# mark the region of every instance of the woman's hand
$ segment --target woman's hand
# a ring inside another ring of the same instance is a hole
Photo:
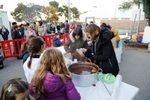
[[[81,49],[84,54],[87,50],[88,49],[82,48]]]
[[[73,54],[69,53],[67,54],[69,58],[72,58],[72,55]]]

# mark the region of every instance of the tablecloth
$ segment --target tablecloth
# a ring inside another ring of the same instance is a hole
[[[96,85],[97,86],[83,87],[76,87],[81,96],[81,100],[112,100],[109,98],[111,98],[108,92],[105,87],[101,81],[98,81]],[[139,90],[140,89],[136,87],[128,84],[124,82],[121,82],[120,88],[119,89],[119,93],[117,94],[117,98],[114,100],[133,100],[134,98],[137,94]],[[106,86],[111,93],[113,85],[114,84],[107,84],[105,83]]]
[[[111,100],[110,97],[110,96],[104,85],[101,81],[98,81],[96,84],[96,86],[84,87],[78,87],[76,86],[77,89],[81,96],[81,100]],[[139,88],[136,87],[131,85],[124,82],[120,82],[119,93],[118,91],[117,98],[114,100],[133,100],[135,96],[136,96],[139,91]],[[109,84],[105,83],[105,84],[111,94],[112,90],[113,92],[112,88],[113,90],[113,85],[115,84]],[[56,48],[59,49],[62,53],[62,54],[66,53],[63,46]],[[66,63],[70,63],[70,61],[66,59],[65,58]]]

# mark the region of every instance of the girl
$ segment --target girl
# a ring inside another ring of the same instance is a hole
[[[41,97],[42,100],[80,100],[80,96],[75,87],[72,81],[71,82],[71,77],[66,67],[63,56],[60,50],[59,50],[55,48],[48,48],[44,53],[41,59],[39,68],[36,71],[33,78],[31,83],[30,86],[30,94],[37,98]]]
[[[27,83],[30,83],[35,71],[38,67],[39,62],[41,53],[44,51],[44,42],[42,38],[38,37],[33,37],[29,42],[28,46],[28,50],[30,55],[23,65],[23,67],[27,81],[29,82]]]
[[[24,81],[20,78],[15,78],[8,81],[8,82],[3,85],[1,93],[1,100],[30,100],[29,95],[29,87],[28,83]]]
[[[28,45],[30,39],[31,39],[36,36],[32,35],[30,35],[26,40],[24,43],[22,43],[20,52],[19,57],[20,58],[24,59],[23,60],[23,63],[26,61],[29,56],[29,53],[27,49],[28,49],[27,45]]]

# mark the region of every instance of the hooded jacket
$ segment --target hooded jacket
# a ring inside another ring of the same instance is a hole
[[[82,32],[83,36],[82,34],[83,37],[82,37],[78,40],[75,39],[72,34],[73,34],[73,32],[69,34],[69,37],[65,45],[64,46],[65,51],[68,53],[72,53],[76,51],[76,49],[83,48],[87,48],[88,46],[87,42],[87,38],[85,34],[83,33]]]
[[[121,40],[120,39],[118,32],[115,28],[111,28],[111,32],[113,33],[115,38],[116,38],[117,41]]]
[[[50,74],[52,73],[48,72],[47,73],[44,79],[43,80],[44,93],[41,95],[41,99],[44,100],[80,100],[81,96],[80,98],[80,95],[76,89],[72,81],[68,78],[64,79],[66,80],[66,83],[63,83],[60,77],[61,76]],[[31,82],[29,89],[30,87],[30,94],[33,95],[34,93],[32,89],[32,84]]]
[[[119,67],[118,64],[114,50],[114,49],[111,42],[112,34],[108,28],[102,28],[102,30],[98,35],[95,41],[93,41],[93,45],[92,48],[87,50],[88,53],[92,53],[95,55],[91,55],[92,57],[91,56],[92,61],[100,67],[103,71],[103,73],[111,73],[116,76],[117,75],[119,71]]]
[[[53,46],[56,47],[57,47],[61,46],[62,42],[57,38],[56,39],[56,35],[53,39],[54,43],[53,41]]]

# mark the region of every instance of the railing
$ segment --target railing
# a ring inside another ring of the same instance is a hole
[[[8,58],[15,57],[19,56],[21,45],[25,40],[26,39],[13,39],[15,40],[10,40],[0,41],[3,54],[4,58]],[[41,36],[45,42],[46,46],[46,48],[51,47],[53,47],[53,39],[54,35],[47,35],[45,36]],[[69,33],[67,34],[60,34],[61,39],[63,39],[62,45],[64,45],[66,42],[68,38]]]

